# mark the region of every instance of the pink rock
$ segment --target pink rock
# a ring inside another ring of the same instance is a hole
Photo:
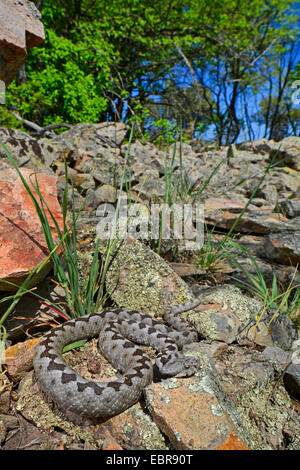
[[[146,401],[154,422],[169,439],[175,449],[182,450],[215,450],[225,448],[229,450],[248,449],[247,445],[240,439],[237,429],[230,416],[221,406],[217,396],[210,387],[209,380],[205,387],[205,381],[195,376],[183,379],[172,378],[159,383],[152,383],[145,390]]]
[[[32,201],[15,169],[12,168],[0,162],[0,279],[5,280],[19,284],[26,278],[30,271],[36,267],[39,262],[46,258],[49,253],[40,222],[35,208]],[[63,226],[63,219],[61,209],[57,197],[56,185],[57,177],[47,175],[38,172],[37,177],[40,191],[47,203],[50,210],[53,214],[61,230]],[[34,195],[37,196],[31,185],[30,180],[34,181],[33,170],[27,169],[21,169],[22,174],[33,191]],[[55,243],[57,243],[58,239],[54,223],[49,215],[48,219]],[[46,275],[51,267],[51,263],[48,263],[37,281],[38,282]],[[15,290],[4,283],[0,282],[0,290]]]
[[[7,85],[13,80],[17,71],[24,63],[29,49],[43,42],[45,38],[43,25],[40,20],[41,16],[39,12],[33,3],[26,0],[1,0],[0,5],[0,80],[4,81]]]

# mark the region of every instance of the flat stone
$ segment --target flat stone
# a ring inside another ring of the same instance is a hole
[[[0,162],[0,224],[1,228],[0,237],[0,280],[9,281],[19,285],[38,264],[48,256],[49,252],[44,236],[40,221],[33,203],[15,169]],[[40,191],[61,230],[63,229],[63,218],[56,192],[56,182],[58,178],[40,173],[36,173]],[[35,194],[29,178],[34,178],[32,170],[22,168],[21,173]],[[58,241],[55,224],[48,213],[48,219],[54,241]],[[49,271],[52,263],[48,262],[35,282],[42,280]],[[13,286],[0,282],[0,290],[16,290]]]
[[[276,233],[270,234],[265,237],[265,247],[266,255],[272,260],[282,264],[296,266],[300,261],[300,231],[293,232],[286,232]]]
[[[267,234],[271,232],[278,232],[281,230],[288,230],[295,231],[300,230],[300,221],[295,218],[291,221],[281,214],[272,213],[270,206],[266,206],[258,207],[251,203],[234,229],[242,233],[263,234]],[[227,230],[231,229],[237,218],[244,208],[246,204],[247,200],[245,201],[221,198],[209,198],[205,201],[204,208],[204,212],[206,223],[223,228]]]
[[[205,211],[222,210],[228,210],[232,212],[233,213],[240,213],[244,208],[246,206],[247,200],[243,201],[239,199],[216,198],[211,197],[205,200],[204,209]]]
[[[282,367],[283,373],[283,380],[285,385],[289,390],[294,392],[300,395],[300,360],[294,359],[292,353],[287,352],[277,347],[267,346],[263,352],[264,357],[271,362],[275,362],[279,363]],[[300,343],[298,347],[300,349]]]
[[[186,450],[215,450],[224,446],[229,446],[230,450],[240,449],[249,450],[249,447],[241,440],[235,427],[230,417],[222,408],[217,397],[211,389],[205,384],[205,380],[195,376],[184,379],[179,379],[173,378],[165,380],[159,383],[152,383],[145,391],[148,406],[154,421],[163,433],[167,435],[171,443],[175,449]]]

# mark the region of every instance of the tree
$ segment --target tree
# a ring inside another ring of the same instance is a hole
[[[264,130],[263,137],[279,141],[291,132],[297,135],[297,129],[299,129],[300,122],[299,117],[300,117],[299,110],[293,106],[292,99],[291,84],[293,80],[293,71],[297,62],[298,49],[291,43],[290,48],[275,56],[268,57],[261,69],[261,89],[265,88],[263,95],[264,95],[259,104],[259,110],[253,114],[253,120],[258,122]]]
[[[220,145],[236,141],[244,129],[251,133],[253,118],[246,101],[256,92],[258,82],[266,84],[266,77],[262,82],[261,73],[279,53],[284,54],[295,40],[297,31],[291,27],[293,18],[289,9],[293,0],[254,0],[250,2],[245,0],[138,0],[42,0],[35,0],[41,11],[46,31],[46,40],[43,46],[30,51],[26,65],[26,76],[21,83],[14,82],[9,88],[7,96],[8,106],[18,111],[23,117],[36,122],[41,126],[61,122],[74,123],[82,121],[122,120],[127,122],[136,121],[141,135],[150,129],[155,130],[155,122],[162,118],[177,126],[190,127],[192,121],[195,136],[211,128]],[[293,62],[290,72],[297,65]]]
[[[198,24],[198,36],[193,34],[196,30],[190,27],[190,38],[186,43],[182,42],[177,48],[183,65],[190,70],[192,79],[202,88],[202,95],[207,102],[210,121],[215,129],[215,135],[219,144],[226,144],[236,141],[246,126],[251,127],[248,110],[244,99],[254,93],[260,80],[261,68],[265,66],[270,67],[270,57],[276,60],[279,53],[284,54],[295,41],[298,33],[297,28],[291,29],[291,25],[296,20],[289,11],[290,2],[284,1],[274,1],[264,2],[257,0],[250,2],[242,0],[217,2],[194,1],[194,8],[190,9],[190,25],[194,24],[195,29]]]

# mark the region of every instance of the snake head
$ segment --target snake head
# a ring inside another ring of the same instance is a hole
[[[184,359],[182,366],[183,366],[182,370],[178,373],[177,372],[176,377],[188,377],[193,375],[199,370],[200,366],[200,361],[198,358],[191,356],[185,356]]]
[[[200,366],[200,362],[198,358],[191,356],[185,356],[181,356],[173,359],[169,361],[162,365],[161,363],[155,362],[160,372],[163,377],[188,377],[193,375],[199,370]]]

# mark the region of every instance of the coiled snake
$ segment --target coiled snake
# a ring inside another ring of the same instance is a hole
[[[152,382],[153,374],[152,362],[146,353],[131,341],[151,346],[157,350],[156,364],[162,376],[172,376],[181,377],[193,375],[199,369],[199,361],[194,357],[184,355],[178,351],[183,345],[197,340],[197,333],[189,324],[181,319],[177,314],[193,308],[201,302],[197,299],[182,305],[171,307],[165,312],[164,319],[169,326],[154,319],[150,316],[133,310],[115,308],[74,319],[55,328],[45,335],[36,347],[33,362],[36,377],[42,389],[59,407],[85,417],[94,418],[108,418],[120,413],[138,401],[141,395],[143,388]],[[112,365],[123,374],[121,378],[107,382],[95,382],[84,378],[75,373],[64,361],[61,355],[62,348],[66,345],[77,340],[90,338],[99,336],[99,349]]]

